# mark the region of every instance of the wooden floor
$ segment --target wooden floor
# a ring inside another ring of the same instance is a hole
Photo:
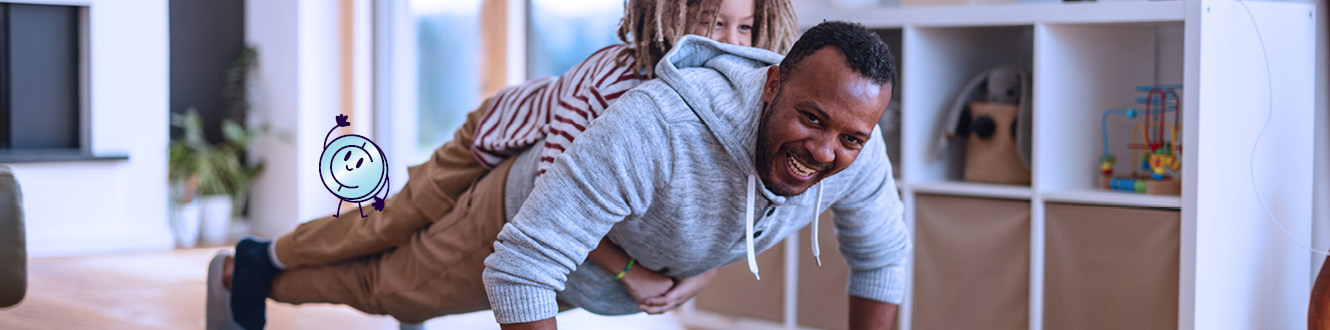
[[[216,249],[191,249],[166,252],[105,256],[45,258],[29,260],[29,284],[25,300],[17,306],[0,310],[0,329],[202,329],[204,325],[205,284],[207,265]],[[367,315],[348,307],[322,304],[291,305],[269,301],[267,309],[269,329],[395,329],[399,324],[391,317]],[[673,315],[651,316],[645,314],[617,317],[598,316],[579,310],[562,313],[558,318],[561,328],[578,329],[616,329],[679,330],[683,327]],[[431,329],[499,329],[491,313],[487,311],[433,319],[425,325]]]

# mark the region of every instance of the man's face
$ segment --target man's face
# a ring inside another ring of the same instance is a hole
[[[892,88],[890,84],[880,85],[852,70],[839,49],[828,45],[807,56],[788,77],[780,77],[779,67],[771,66],[762,92],[765,103],[758,134],[756,164],[758,175],[770,190],[779,195],[790,196],[799,194],[821,180],[845,169],[854,161],[871,136],[871,132],[889,103]]]

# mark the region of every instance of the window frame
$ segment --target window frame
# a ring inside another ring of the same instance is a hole
[[[76,36],[77,66],[76,109],[75,113],[77,124],[74,133],[77,146],[70,148],[16,148],[12,146],[13,138],[8,131],[0,137],[0,163],[25,163],[42,162],[127,160],[129,156],[121,154],[94,155],[92,149],[91,108],[90,26],[89,21],[90,4],[86,1],[2,1],[0,7],[4,8],[0,14],[0,23],[7,26],[0,35],[0,61],[9,62],[10,31],[7,27],[11,4],[28,5],[48,5],[72,7],[76,9]],[[11,73],[7,64],[0,71],[0,125],[8,126],[12,124],[12,99],[10,93]]]

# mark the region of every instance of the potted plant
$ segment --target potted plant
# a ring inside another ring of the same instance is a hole
[[[223,92],[227,105],[227,118],[221,122],[223,140],[219,147],[225,152],[226,158],[223,163],[229,165],[225,170],[229,193],[234,204],[231,208],[231,219],[240,219],[247,204],[250,187],[252,183],[262,171],[264,166],[261,160],[245,156],[251,143],[269,132],[267,124],[259,125],[255,130],[245,126],[250,108],[249,74],[257,65],[258,56],[257,49],[252,46],[245,46],[227,69]],[[229,241],[232,221],[227,221],[224,227],[214,227],[204,226],[205,237],[223,237],[222,241]],[[280,133],[278,138],[284,140]]]
[[[186,248],[193,247],[198,240],[201,223],[201,207],[197,197],[205,175],[209,182],[205,187],[211,191],[217,189],[213,174],[202,174],[206,156],[210,148],[203,137],[201,120],[197,112],[192,107],[183,115],[172,114],[171,125],[182,129],[183,133],[181,139],[173,139],[170,143],[170,150],[168,160],[168,170],[171,187],[173,218],[171,222],[172,232],[179,247]]]
[[[202,229],[203,241],[209,244],[219,244],[229,242],[231,237],[233,220],[240,216],[248,196],[250,186],[264,168],[263,161],[245,162],[244,155],[250,144],[267,131],[266,127],[255,130],[247,128],[230,119],[225,119],[222,123],[224,142],[216,146],[212,160],[217,166],[216,171],[226,192],[225,197],[214,202],[206,201],[204,208],[209,215],[204,217]]]
[[[189,108],[184,115],[173,114],[171,124],[183,131],[181,138],[171,140],[169,166],[175,219],[172,224],[180,247],[192,247],[201,235],[205,244],[214,245],[228,243],[231,237],[233,220],[240,214],[247,197],[250,185],[263,169],[262,161],[245,162],[245,154],[250,144],[267,131],[266,126],[251,130],[243,125],[248,108],[247,73],[254,67],[257,53],[253,47],[245,47],[228,71],[223,93],[228,103],[227,118],[221,122],[222,139],[220,143],[209,143],[204,137],[202,120],[195,108]]]
[[[237,201],[243,202],[247,198],[249,185],[263,169],[263,163],[247,164],[242,161],[242,156],[248,145],[261,134],[263,130],[251,130],[229,119],[223,120],[222,127],[225,142],[211,145],[203,138],[201,117],[194,108],[189,108],[184,115],[173,115],[172,125],[181,128],[183,132],[183,138],[171,141],[169,169],[178,216],[174,224],[178,243],[183,247],[192,247],[201,234],[205,244],[213,245],[226,243],[230,239],[232,222],[237,212]]]
[[[231,224],[233,216],[235,185],[233,181],[242,174],[236,172],[241,168],[239,157],[225,144],[203,145],[198,156],[198,180],[197,199],[201,212],[200,240],[206,245],[217,245],[225,243],[229,237]],[[191,107],[190,112],[192,117],[197,118],[197,114]]]

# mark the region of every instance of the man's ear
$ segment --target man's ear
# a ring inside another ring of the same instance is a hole
[[[768,68],[766,79],[763,88],[763,101],[768,104],[772,102],[778,93],[781,83],[781,79],[779,66],[773,65]]]

